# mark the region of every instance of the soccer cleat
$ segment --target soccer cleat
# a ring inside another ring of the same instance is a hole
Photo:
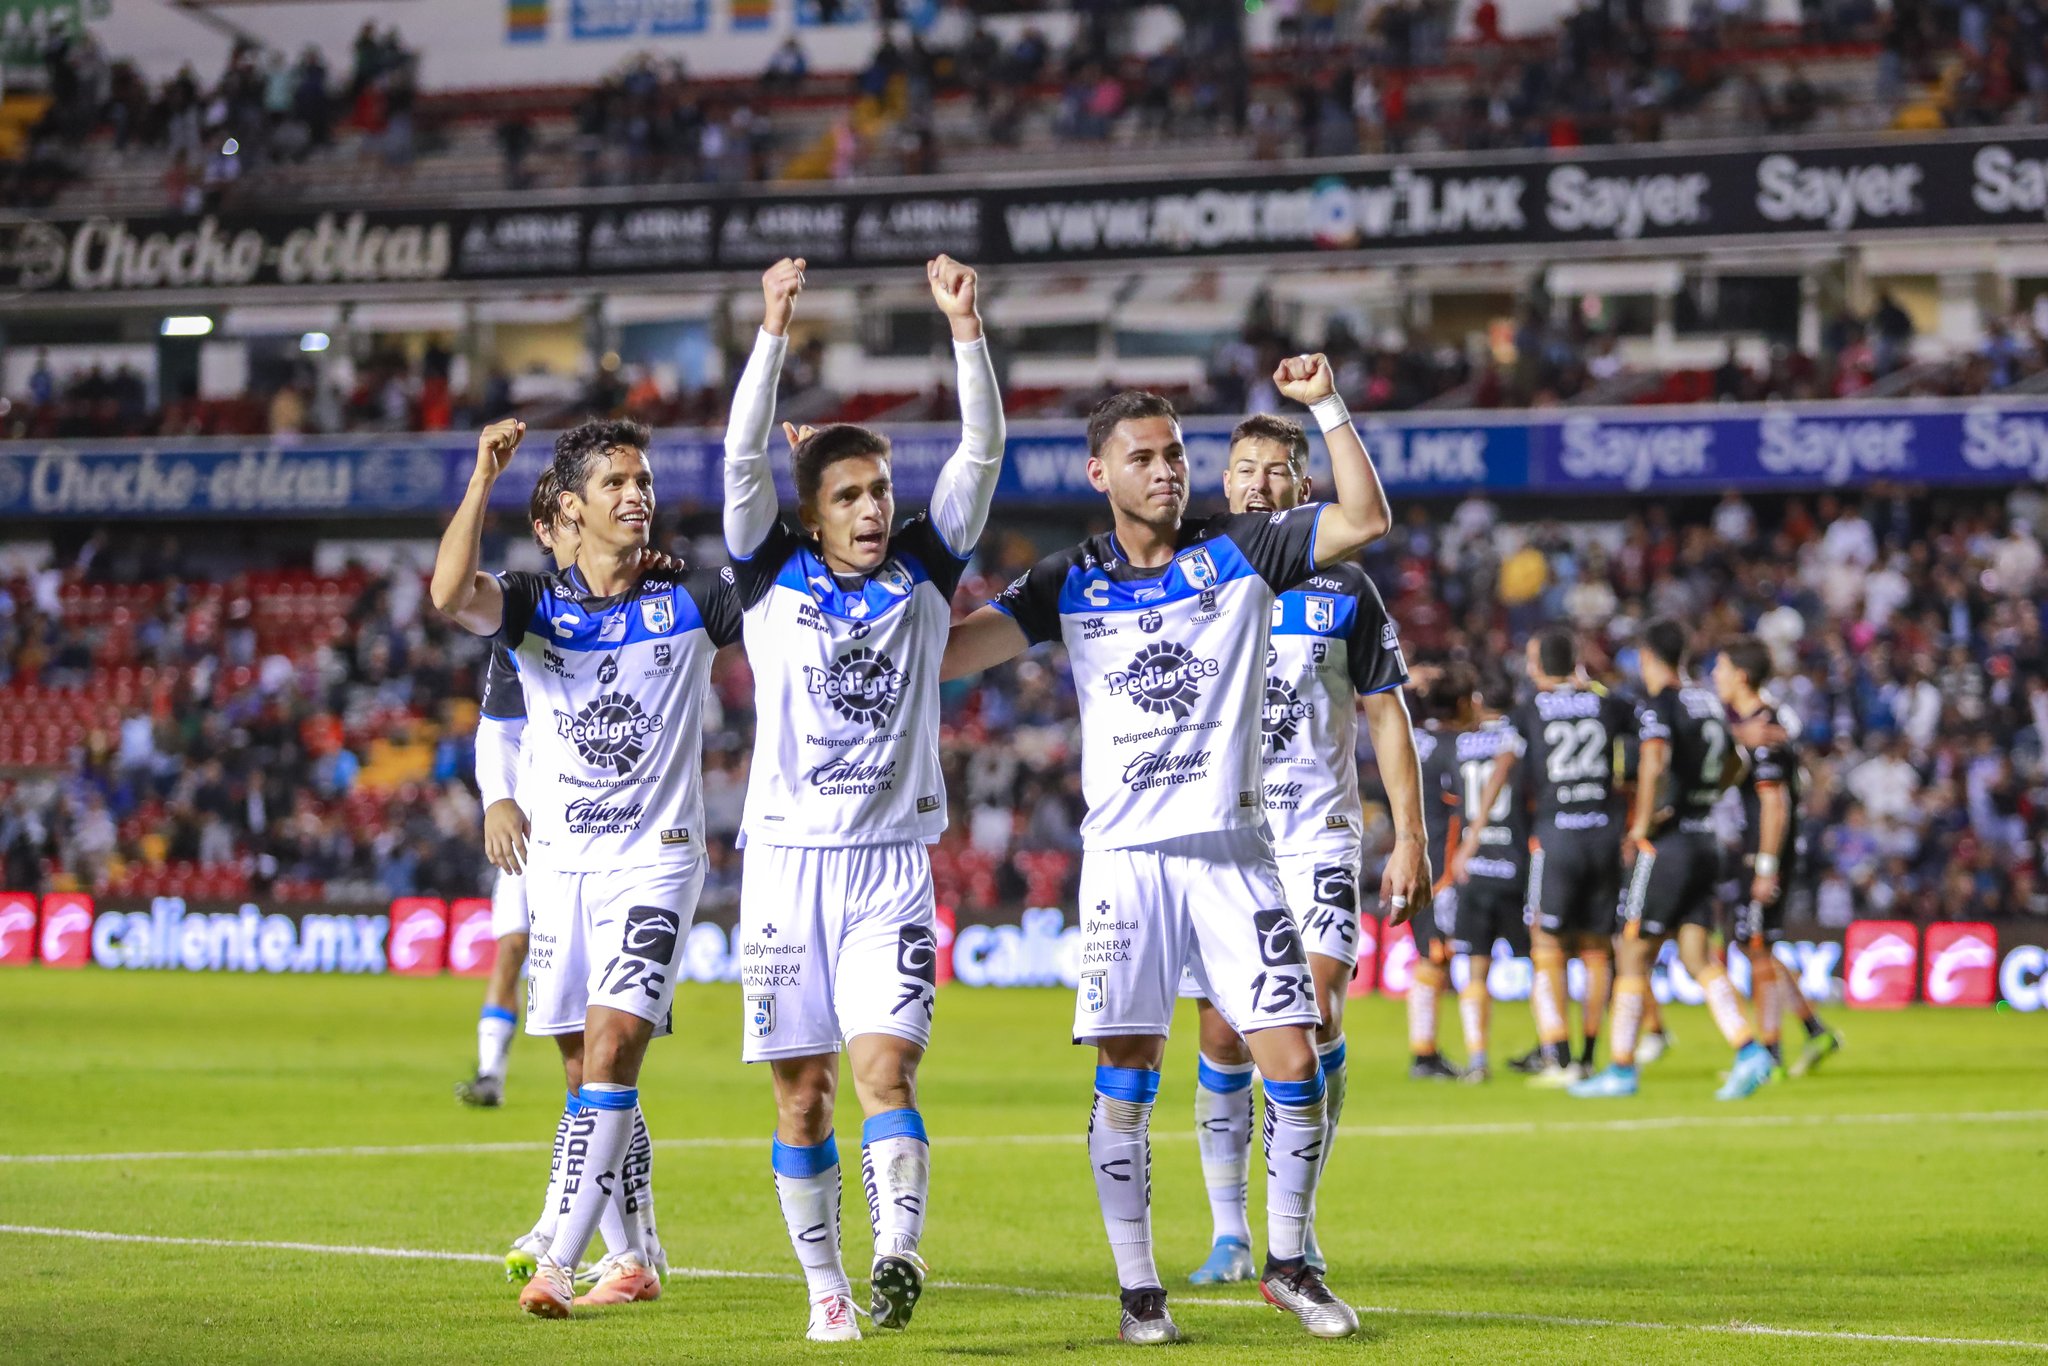
[[[839,1342],[860,1340],[862,1336],[855,1317],[855,1307],[849,1293],[844,1291],[831,1291],[819,1296],[812,1302],[806,1337],[810,1341]]]
[[[477,1108],[497,1108],[503,1105],[503,1079],[477,1074],[470,1079],[457,1083],[454,1088],[455,1097],[465,1105]]]
[[[1836,1031],[1830,1028],[1818,1035],[1808,1039],[1798,1058],[1793,1061],[1787,1069],[1791,1077],[1803,1077],[1818,1067],[1821,1062],[1844,1047],[1844,1040]]]
[[[1644,1067],[1654,1063],[1664,1056],[1674,1042],[1667,1030],[1645,1034],[1638,1042],[1635,1057],[1637,1067]]]
[[[574,1300],[572,1271],[543,1256],[538,1259],[537,1269],[519,1296],[521,1310],[538,1317],[557,1319],[567,1319]]]
[[[1162,1287],[1143,1287],[1135,1289],[1125,1289],[1120,1292],[1121,1312],[1119,1335],[1123,1342],[1134,1345],[1155,1345],[1175,1342],[1180,1339],[1180,1332],[1166,1308],[1166,1293]]]
[[[593,1268],[596,1273],[594,1286],[587,1292],[575,1298],[573,1304],[579,1307],[592,1307],[658,1300],[661,1293],[661,1282],[654,1272],[631,1253],[607,1255]]]
[[[504,1259],[505,1275],[508,1283],[523,1284],[535,1275],[539,1258],[546,1252],[551,1240],[536,1233],[531,1232],[516,1239]]]
[[[1226,1284],[1252,1281],[1256,1275],[1249,1246],[1244,1240],[1226,1236],[1216,1239],[1205,1262],[1189,1275],[1189,1283],[1199,1285]]]
[[[1750,1043],[1739,1052],[1723,1086],[1715,1093],[1718,1100],[1739,1100],[1750,1096],[1770,1078],[1775,1066],[1771,1054],[1758,1044]]]
[[[1638,1081],[1636,1068],[1611,1064],[1599,1074],[1570,1085],[1569,1094],[1577,1098],[1615,1098],[1635,1096],[1638,1092]]]
[[[1460,1073],[1459,1080],[1466,1084],[1484,1084],[1491,1080],[1491,1071],[1488,1065],[1483,1062],[1469,1065]]]
[[[1581,1063],[1573,1062],[1566,1064],[1553,1064],[1529,1078],[1528,1084],[1534,1089],[1564,1089],[1586,1079],[1586,1069]]]
[[[1439,1054],[1433,1054],[1413,1059],[1408,1075],[1410,1080],[1456,1080],[1459,1075],[1458,1069],[1450,1064]]]
[[[1538,1074],[1545,1070],[1547,1063],[1544,1047],[1540,1044],[1524,1054],[1511,1059],[1507,1065],[1510,1071],[1528,1075]]]
[[[915,1307],[922,1295],[928,1268],[915,1253],[896,1253],[877,1257],[871,1271],[871,1301],[870,1316],[878,1328],[903,1329],[909,1325]]]
[[[1341,1338],[1355,1334],[1359,1325],[1356,1313],[1329,1291],[1318,1272],[1304,1261],[1278,1262],[1269,1258],[1260,1285],[1261,1295],[1278,1310],[1293,1314],[1311,1335],[1323,1338]]]

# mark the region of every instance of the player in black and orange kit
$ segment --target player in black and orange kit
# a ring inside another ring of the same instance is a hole
[[[1782,936],[1787,884],[1798,862],[1800,810],[1804,775],[1797,747],[1800,724],[1795,714],[1765,691],[1772,667],[1768,648],[1754,636],[1740,636],[1724,644],[1714,667],[1713,681],[1748,761],[1740,786],[1744,812],[1743,871],[1748,877],[1746,899],[1739,902],[1730,944],[1741,946],[1749,960],[1757,1036],[1776,1066],[1782,1066],[1780,1027],[1783,1007],[1788,1004],[1800,1015],[1808,1038],[1794,1073],[1803,1074],[1843,1046],[1840,1036],[1825,1025],[1799,987],[1793,973],[1771,950]]]
[[[1470,664],[1455,661],[1434,669],[1418,691],[1417,703],[1424,720],[1414,735],[1421,766],[1426,844],[1433,868],[1444,870],[1433,889],[1431,914],[1416,916],[1412,922],[1417,955],[1407,999],[1412,1080],[1457,1080],[1461,1071],[1443,1058],[1437,1044],[1438,1004],[1451,983],[1449,975],[1457,897],[1447,857],[1459,845],[1462,795],[1458,758],[1460,740],[1476,723],[1477,674]]]
[[[1568,628],[1550,627],[1533,636],[1528,647],[1528,672],[1537,692],[1512,713],[1513,742],[1497,756],[1479,807],[1489,810],[1521,770],[1522,791],[1529,795],[1532,829],[1528,886],[1536,977],[1532,994],[1546,1066],[1531,1083],[1558,1088],[1587,1077],[1612,981],[1612,944],[1620,886],[1622,817],[1617,802],[1616,743],[1635,730],[1635,714],[1624,702],[1579,677],[1575,642]],[[1567,1021],[1566,955],[1577,955],[1587,968],[1580,1055],[1572,1059]],[[1477,853],[1477,830],[1468,830],[1462,842],[1462,862]]]

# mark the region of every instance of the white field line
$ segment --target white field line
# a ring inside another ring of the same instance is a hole
[[[1519,1121],[1399,1125],[1346,1125],[1339,1135],[1372,1138],[1536,1136],[1546,1134],[1627,1133],[1714,1129],[2034,1123],[2048,1121],[2048,1109],[2007,1111],[1768,1115],[1699,1115],[1577,1121]],[[0,1165],[364,1158],[547,1152],[551,1144],[540,1141],[503,1141],[497,1142],[77,1153],[0,1154]],[[937,1136],[933,1145],[944,1148],[980,1146],[1076,1146],[1085,1142],[1084,1132],[1049,1134]],[[746,1150],[764,1146],[765,1136],[654,1139],[654,1148],[672,1150]],[[1192,1131],[1176,1127],[1154,1129],[1150,1137],[1154,1143],[1192,1140]]]
[[[1768,1337],[1865,1343],[2048,1351],[2048,1342],[1790,1328],[1748,1323],[1697,1324],[1492,1311],[1436,1309],[1360,1305],[1361,1315],[1525,1324],[1535,1326]],[[245,1240],[137,1234],[28,1225],[0,1224],[0,1234],[97,1242],[218,1249],[302,1252],[322,1255],[503,1265],[497,1254],[352,1245],[330,1245],[284,1240]],[[1107,1294],[986,1283],[934,1281],[931,1288],[1037,1298],[1110,1303]],[[744,1279],[796,1283],[803,1278],[789,1273],[753,1272],[714,1268],[671,1267],[670,1275],[692,1279]],[[1175,1294],[1171,1301],[1175,1305],[1267,1310],[1261,1300]]]

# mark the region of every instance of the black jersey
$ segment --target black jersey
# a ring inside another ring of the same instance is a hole
[[[1521,789],[1529,797],[1532,819],[1538,831],[1604,829],[1615,824],[1615,808],[1619,785],[1615,756],[1617,743],[1636,729],[1633,709],[1603,690],[1569,684],[1536,694],[1514,710],[1511,720],[1521,761]]]
[[[1423,813],[1425,818],[1425,843],[1431,867],[1440,877],[1447,869],[1449,846],[1459,838],[1460,817],[1463,804],[1457,756],[1459,733],[1431,722],[1415,730],[1414,736],[1421,768]]]
[[[1668,748],[1668,760],[1656,799],[1657,826],[1652,834],[1673,826],[1694,831],[1706,830],[1712,809],[1722,789],[1725,765],[1733,760],[1731,739],[1722,705],[1710,689],[1688,685],[1668,688],[1638,705],[1636,715],[1638,742],[1662,741]]]
[[[1798,744],[1800,721],[1789,707],[1766,699],[1757,711],[1739,719],[1745,723],[1759,720],[1782,729],[1783,735],[1748,749],[1748,766],[1741,787],[1745,825],[1743,847],[1745,857],[1758,854],[1761,834],[1761,788],[1781,786],[1786,796],[1786,831],[1780,850],[1782,876],[1791,874],[1799,844],[1799,819],[1804,779]]]
[[[1491,812],[1481,813],[1478,809],[1497,754],[1514,747],[1515,736],[1506,718],[1496,718],[1456,736],[1455,752],[1461,793],[1460,810],[1461,820],[1478,826],[1477,847],[1465,870],[1470,880],[1520,886],[1526,877],[1527,832],[1524,823],[1524,808],[1512,784],[1501,791]]]

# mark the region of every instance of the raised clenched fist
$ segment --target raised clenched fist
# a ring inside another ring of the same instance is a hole
[[[504,419],[485,428],[479,438],[477,461],[477,473],[492,480],[501,475],[509,465],[526,432],[526,423],[516,419]]]
[[[806,261],[802,258],[784,258],[764,272],[762,283],[765,305],[763,328],[772,335],[783,336],[793,315],[796,299],[804,287]]]
[[[1326,356],[1321,353],[1285,357],[1274,372],[1273,381],[1280,394],[1305,405],[1310,405],[1335,393],[1334,377]]]

